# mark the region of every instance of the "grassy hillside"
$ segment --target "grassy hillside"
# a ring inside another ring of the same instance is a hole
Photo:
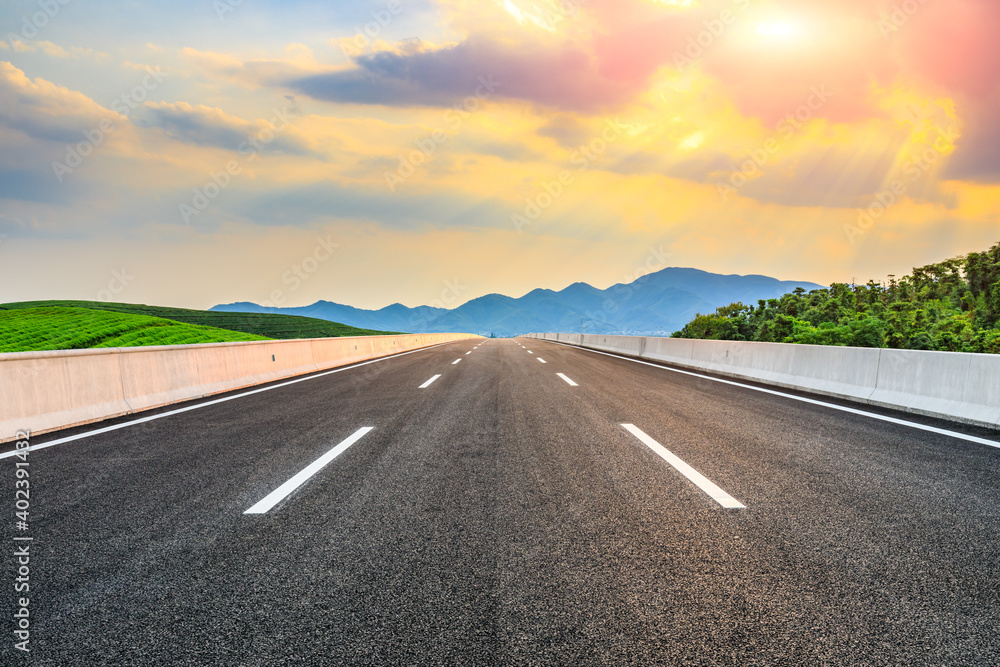
[[[36,301],[0,304],[0,311],[33,308],[64,307],[105,311],[162,318],[182,323],[222,329],[275,339],[286,339],[376,335],[394,333],[357,328],[334,322],[319,319],[289,315],[246,313],[215,312],[176,308],[131,304],[81,301]]]
[[[0,353],[9,352],[159,345],[172,345],[241,341],[268,340],[264,337],[235,331],[182,323],[152,316],[80,308],[60,307],[49,307],[0,310]]]
[[[913,269],[912,274],[898,279],[891,275],[884,285],[870,280],[866,285],[833,284],[830,288],[810,291],[798,289],[777,299],[760,300],[756,307],[735,303],[718,309],[713,315],[699,315],[673,336],[683,338],[757,341],[865,347],[988,353],[1000,354],[1000,243],[988,250]]]

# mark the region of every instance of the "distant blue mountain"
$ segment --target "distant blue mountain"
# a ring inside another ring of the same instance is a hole
[[[569,332],[667,335],[681,328],[697,314],[714,312],[717,307],[737,302],[753,305],[760,299],[776,298],[799,287],[809,290],[820,289],[820,285],[807,282],[782,281],[764,276],[719,275],[689,268],[669,268],[644,276],[628,284],[620,284],[601,290],[585,283],[576,283],[560,291],[537,289],[519,298],[493,294],[474,299],[454,309],[426,307],[409,308],[397,303],[378,310],[366,310],[327,301],[319,301],[309,306],[290,308],[265,307],[245,302],[214,306],[211,311],[277,313],[314,317],[368,329],[421,333],[428,332],[464,332],[505,336],[534,332]]]

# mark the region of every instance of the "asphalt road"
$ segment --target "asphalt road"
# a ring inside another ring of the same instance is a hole
[[[3,665],[1000,665],[1000,449],[559,345],[523,339],[452,343],[31,452],[31,654],[13,650],[15,558],[5,557]],[[357,440],[263,513],[246,513],[351,436]],[[726,507],[636,436],[636,431],[671,453],[742,507]],[[14,534],[14,458],[2,463],[8,547]],[[93,426],[32,439],[38,445]]]

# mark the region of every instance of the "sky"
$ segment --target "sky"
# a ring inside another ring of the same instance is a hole
[[[39,0],[0,2],[0,302],[45,299],[107,300],[200,308],[239,300],[287,307],[327,300],[373,309],[396,303],[453,307],[488,292],[519,296],[537,287],[560,289],[579,280],[603,288],[670,265],[822,283],[876,280],[1000,242],[1000,3],[984,0],[403,0],[332,2],[277,0]]]

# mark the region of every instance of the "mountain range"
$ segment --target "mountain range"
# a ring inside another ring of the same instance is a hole
[[[776,298],[799,287],[809,290],[820,289],[820,285],[807,282],[783,281],[760,275],[723,275],[687,268],[669,268],[640,277],[629,284],[618,284],[602,290],[585,283],[576,283],[560,291],[536,289],[519,298],[490,294],[469,301],[453,309],[424,306],[410,308],[397,303],[378,310],[366,310],[322,300],[308,306],[287,308],[266,307],[246,302],[217,305],[209,310],[229,312],[275,313],[306,316],[338,322],[359,328],[412,333],[439,332],[464,332],[505,337],[532,332],[571,332],[646,335],[667,335],[681,328],[697,314],[714,312],[717,307],[736,302],[755,304],[760,299]]]

